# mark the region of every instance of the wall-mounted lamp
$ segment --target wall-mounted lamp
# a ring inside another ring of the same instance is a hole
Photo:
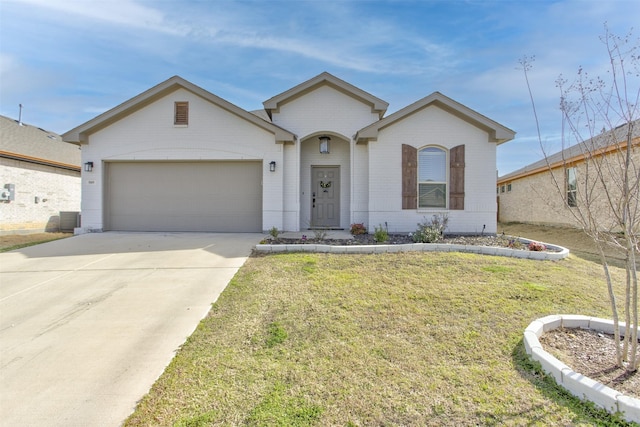
[[[324,135],[319,137],[320,144],[319,145],[319,150],[321,154],[329,154],[329,141],[332,139],[328,136]]]
[[[93,168],[93,162],[87,162],[85,163],[84,164],[84,171],[88,172],[92,172]]]
[[[276,163],[275,161],[271,161],[269,164],[269,168],[270,172],[275,172],[276,168]]]

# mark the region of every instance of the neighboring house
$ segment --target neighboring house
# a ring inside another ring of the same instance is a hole
[[[61,227],[60,216],[63,211],[62,229],[73,231],[81,204],[80,151],[78,146],[64,142],[60,135],[0,115],[0,234],[30,233],[48,231],[60,231]]]
[[[496,203],[495,194],[496,146],[513,138],[515,132],[436,92],[385,118],[387,102],[325,72],[264,102],[264,110],[250,113],[177,76],[160,84],[64,134],[63,139],[82,146],[83,163],[94,168],[83,176],[82,227],[78,232],[108,230],[258,232],[275,228],[291,232],[317,227],[349,230],[351,223],[364,223],[370,230],[381,224],[391,232],[409,232],[434,214],[448,214],[450,233],[496,233]]]
[[[619,198],[618,184],[625,169],[620,156],[626,149],[627,124],[611,131],[582,142],[515,171],[498,178],[497,183],[497,192],[499,200],[499,222],[519,222],[580,227],[580,222],[576,220],[575,215],[585,211],[586,200],[585,195],[589,194],[591,205],[589,209],[603,229],[615,228],[607,196],[608,192],[614,204]],[[640,119],[632,123],[632,162],[629,171],[636,177],[631,179],[637,181],[640,168]],[[601,179],[597,173],[596,162],[606,162]],[[594,158],[589,154],[597,154]]]

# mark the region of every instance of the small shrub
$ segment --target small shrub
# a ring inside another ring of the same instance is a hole
[[[501,236],[497,236],[496,241],[502,246],[507,247],[512,249],[516,249],[520,250],[525,248],[525,246],[522,242],[518,237],[508,236],[503,232]]]
[[[418,229],[412,234],[413,241],[417,243],[434,243],[443,239],[445,230],[448,224],[448,216],[445,214],[440,214],[436,215],[433,215],[430,221],[425,220],[421,223],[418,223]]]
[[[280,233],[280,232],[277,227],[273,226],[269,231],[269,233],[273,238],[277,240]]]
[[[507,246],[512,249],[522,249],[524,248],[524,244],[517,238],[512,238],[514,239],[510,239]]]
[[[351,224],[350,234],[354,235],[362,235],[367,233],[367,229],[363,223],[353,223],[355,224]]]
[[[325,237],[326,239],[328,233],[328,229],[326,228],[314,228],[313,231],[315,240],[320,241],[325,240]]]
[[[378,226],[374,227],[375,228],[374,235],[373,234],[374,240],[378,243],[380,243],[388,241],[388,232],[381,224],[378,228]]]
[[[533,241],[528,244],[528,249],[531,251],[545,251],[546,249],[546,247],[543,243]]]

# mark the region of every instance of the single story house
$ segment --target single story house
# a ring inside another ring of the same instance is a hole
[[[81,154],[79,146],[63,142],[61,135],[0,115],[0,234],[10,234],[58,231],[73,231],[76,226],[81,202],[81,179],[80,166]]]
[[[514,131],[437,92],[385,117],[388,103],[326,72],[266,100],[261,111],[249,112],[185,80],[175,76],[62,135],[64,140],[82,146],[83,178],[82,225],[78,232],[110,230],[242,232],[261,232],[275,227],[283,231],[298,231],[312,228],[349,229],[351,223],[364,223],[370,230],[381,224],[391,232],[411,232],[419,223],[435,214],[448,214],[450,233],[496,233],[496,201],[495,196],[496,146],[514,138]]]
[[[589,211],[602,229],[616,229],[615,222],[607,195],[615,202],[620,198],[619,186],[622,181],[627,144],[628,125],[622,125],[610,131],[581,142],[498,178],[497,183],[497,192],[499,200],[499,221],[504,222],[517,222],[563,226],[581,227],[581,222],[575,218]],[[640,166],[640,120],[632,121],[630,173],[635,174],[636,190]],[[598,174],[598,164],[603,164],[602,173]]]

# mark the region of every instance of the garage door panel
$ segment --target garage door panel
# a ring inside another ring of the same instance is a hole
[[[108,222],[110,230],[131,231],[201,231],[224,232],[260,232],[262,228],[262,168],[260,162],[125,162],[108,164]]]

